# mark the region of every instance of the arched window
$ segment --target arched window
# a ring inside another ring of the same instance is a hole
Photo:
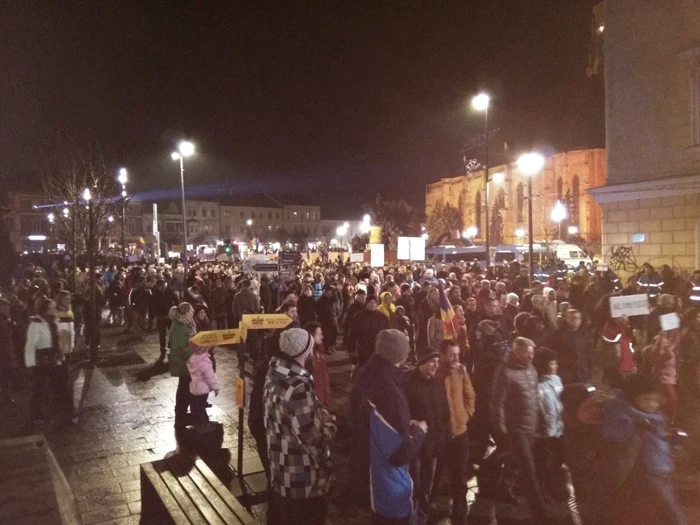
[[[206,208],[203,208],[202,211],[202,217],[207,217],[207,212]]]
[[[497,193],[496,202],[497,208],[501,209],[505,209],[506,205],[506,203],[505,205],[506,199],[505,192],[503,188],[500,188]]]
[[[524,201],[525,197],[524,192],[524,187],[522,183],[519,183],[517,187],[517,222],[519,223],[523,222],[524,210]]]
[[[477,190],[475,197],[475,224],[480,234],[481,230],[481,223],[482,223],[481,219],[482,211],[481,192]]]
[[[563,182],[561,177],[560,176],[557,180],[557,200],[561,201],[563,196]]]
[[[580,208],[579,207],[579,178],[576,174],[573,179],[572,184],[572,217],[578,224],[579,218],[579,212]]]

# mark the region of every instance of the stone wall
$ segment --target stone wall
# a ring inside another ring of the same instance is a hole
[[[696,268],[697,236],[696,230],[700,216],[700,194],[684,195],[602,203],[603,223],[603,253],[608,261],[611,248],[622,246],[631,246],[637,266],[640,270],[643,263],[648,262],[657,267],[667,264],[676,269],[685,272],[690,272]],[[641,233],[645,235],[645,241],[640,243],[632,243],[632,235]],[[622,270],[622,274],[631,274]]]

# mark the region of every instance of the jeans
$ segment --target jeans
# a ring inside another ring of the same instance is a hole
[[[438,485],[443,472],[447,471],[450,481],[450,493],[453,500],[452,515],[452,524],[463,523],[468,511],[467,498],[466,500],[468,486],[469,472],[469,459],[470,455],[469,446],[469,439],[466,430],[464,433],[449,440],[439,459],[435,480],[435,484]]]
[[[161,316],[156,317],[156,324],[159,335],[159,340],[161,357],[165,357],[166,350],[167,332],[171,324],[171,320],[167,317]]]
[[[504,488],[511,490],[517,479],[525,490],[525,494],[532,514],[533,521],[537,523],[546,516],[544,500],[535,464],[534,454],[535,440],[535,433],[513,432],[508,434],[506,460],[502,476],[501,483]]]
[[[59,366],[38,366],[32,368],[33,374],[34,385],[31,403],[31,413],[33,417],[42,417],[47,418],[53,415],[59,397],[58,388],[59,383],[58,380]]]
[[[189,389],[191,381],[191,377],[188,375],[178,377],[179,378],[176,394],[176,398],[175,413],[176,419],[183,418],[186,414],[192,402],[192,397]]]
[[[437,478],[435,477],[437,461],[436,457],[431,458],[420,455],[410,466],[410,474],[414,484],[413,499],[414,497],[414,511],[418,518],[418,523],[422,524],[427,522],[429,516],[431,499]]]
[[[272,489],[270,492],[270,499],[268,508],[267,523],[277,525],[325,525],[327,512],[327,501],[325,497],[320,497],[304,499],[293,499],[281,496]]]
[[[191,395],[191,410],[195,424],[200,424],[208,422],[209,420],[206,409],[208,394],[202,395]]]

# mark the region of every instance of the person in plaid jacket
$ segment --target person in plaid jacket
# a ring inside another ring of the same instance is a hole
[[[272,358],[264,386],[265,425],[268,443],[267,448],[270,464],[272,490],[268,510],[268,523],[279,525],[325,525],[327,511],[326,497],[332,482],[332,463],[328,444],[335,432],[333,418],[317,399],[312,375],[305,366],[312,355],[314,340],[307,331],[293,327],[280,335],[280,352]]]

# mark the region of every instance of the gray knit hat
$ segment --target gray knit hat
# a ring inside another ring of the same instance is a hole
[[[376,338],[375,345],[375,353],[384,359],[395,365],[400,363],[407,359],[410,349],[408,337],[401,331],[393,329],[380,330]]]
[[[280,339],[279,343],[281,352],[292,359],[297,359],[313,349],[314,341],[311,335],[306,330],[299,328],[292,328],[282,332],[280,335]]]

